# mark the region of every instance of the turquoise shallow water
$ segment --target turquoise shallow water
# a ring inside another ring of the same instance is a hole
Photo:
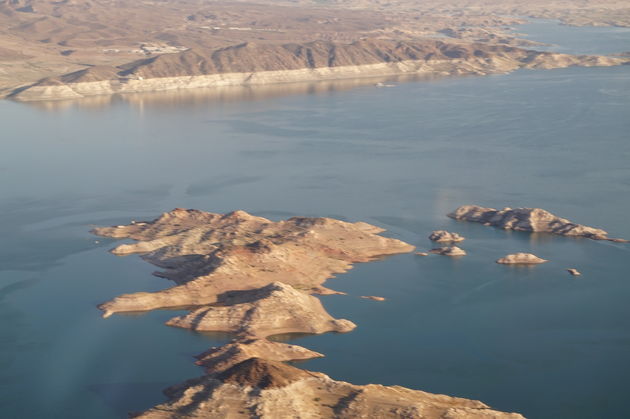
[[[190,207],[219,212],[242,209],[275,219],[298,215],[328,216],[377,224],[389,230],[386,234],[428,249],[427,233],[440,227],[458,231],[469,239],[462,245],[470,254],[461,259],[404,255],[362,265],[326,284],[349,295],[322,298],[332,314],[353,320],[360,326],[350,334],[290,338],[328,357],[300,364],[355,383],[378,382],[479,399],[499,409],[520,412],[532,418],[591,418],[624,416],[630,364],[628,245],[516,233],[451,221],[444,215],[461,204],[473,203],[495,207],[538,206],[581,223],[605,228],[615,236],[630,238],[627,215],[630,204],[630,66],[519,72],[509,75],[412,82],[381,90],[370,85],[348,90],[337,84],[312,86],[293,96],[252,93],[209,98],[172,95],[43,107],[0,101],[2,152],[0,156],[0,312],[4,321],[0,329],[0,403],[7,418],[116,418],[162,401],[160,389],[201,373],[190,356],[229,339],[221,335],[201,335],[161,325],[173,311],[100,319],[96,304],[124,292],[161,289],[168,283],[150,275],[154,268],[135,257],[117,258],[106,252],[114,243],[88,235],[90,227],[151,218],[174,207]],[[494,259],[514,251],[530,251],[552,261],[528,270],[495,265]],[[389,301],[381,303],[359,299],[359,295],[382,295]],[[563,269],[576,266],[584,275],[573,279]]]

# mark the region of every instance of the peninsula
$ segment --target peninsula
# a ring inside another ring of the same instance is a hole
[[[50,77],[12,91],[8,97],[21,101],[70,99],[90,96],[212,87],[257,85],[411,74],[443,76],[462,75],[483,75],[509,72],[522,68],[537,68],[548,69],[575,66],[611,66],[624,64],[630,61],[626,58],[582,55],[578,56],[529,50],[509,46],[434,40],[426,40],[414,42],[373,39],[366,39],[347,44],[324,41],[317,41],[301,44],[262,44],[250,42],[208,51],[194,50],[165,54],[117,66],[97,66],[56,77]]]
[[[143,259],[164,269],[156,275],[175,281],[176,285],[163,291],[123,295],[101,305],[105,317],[117,312],[146,310],[185,306],[190,312],[167,321],[167,325],[195,330],[231,332],[235,337],[232,342],[197,355],[197,364],[205,369],[206,375],[172,387],[166,391],[170,400],[135,416],[142,418],[204,418],[225,417],[244,418],[371,417],[394,418],[523,418],[519,414],[498,412],[477,401],[432,394],[396,386],[390,387],[372,384],[360,386],[332,379],[324,374],[299,369],[282,362],[315,358],[323,355],[299,346],[267,340],[272,335],[291,333],[351,332],[356,326],[352,321],[330,317],[315,294],[336,293],[321,284],[334,275],[350,269],[353,263],[371,261],[387,255],[412,252],[414,247],[401,241],[380,236],[382,229],[362,222],[351,223],[328,218],[295,217],[276,222],[241,211],[219,214],[176,208],[152,221],[94,229],[93,233],[106,237],[134,239],[136,243],[119,245],[111,251],[117,255],[141,254]],[[368,297],[384,301],[383,297]]]
[[[324,374],[300,369],[279,362],[252,358],[235,365],[222,373],[193,379],[165,391],[170,400],[136,416],[143,419],[174,419],[183,417],[199,419],[218,418],[272,418],[276,419],[311,418],[357,418],[460,419],[524,419],[520,414],[499,412],[478,401],[433,394],[398,386],[366,385],[361,386],[334,380]]]
[[[244,297],[231,297],[225,294],[230,291],[254,290],[278,282],[309,293],[326,294],[337,293],[321,285],[336,273],[342,273],[350,269],[353,263],[371,261],[386,255],[411,252],[415,247],[401,241],[380,236],[382,229],[362,222],[350,223],[328,218],[314,218],[296,217],[277,222],[238,211],[222,215],[195,210],[175,209],[150,222],[137,222],[129,225],[93,229],[93,233],[105,237],[135,239],[138,243],[121,245],[111,250],[115,255],[142,254],[143,259],[163,269],[157,275],[174,281],[177,286],[153,293],[143,292],[123,295],[101,305],[105,317],[117,312],[142,311],[172,307],[195,306],[225,302],[226,297],[240,302]]]

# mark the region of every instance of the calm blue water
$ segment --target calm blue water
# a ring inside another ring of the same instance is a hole
[[[579,54],[591,54],[604,55],[630,51],[630,28],[624,27],[598,27],[592,26],[576,27],[557,24],[558,21],[547,19],[538,19],[526,18],[529,23],[516,26],[516,33],[525,34],[524,38],[544,42],[547,46],[536,47],[532,49],[542,49],[560,53]]]
[[[448,220],[444,215],[461,204],[473,203],[495,207],[538,206],[579,222],[604,228],[615,236],[630,238],[627,216],[630,203],[630,66],[610,68],[580,68],[404,83],[394,88],[378,89],[370,85],[347,90],[345,83],[309,86],[296,95],[281,96],[247,90],[208,98],[179,94],[35,106],[1,101],[0,220],[0,406],[6,418],[115,418],[162,402],[161,388],[201,374],[190,356],[229,339],[223,335],[200,335],[162,325],[175,311],[102,319],[95,305],[123,292],[163,289],[168,283],[149,274],[155,269],[136,257],[118,258],[106,252],[114,243],[88,235],[90,227],[153,217],[176,206],[221,212],[242,209],[275,219],[298,215],[326,216],[370,222],[387,228],[390,235],[429,249],[428,232],[439,227],[454,230],[469,238],[462,245],[470,254],[460,259],[403,255],[360,266],[326,284],[350,295],[323,297],[331,314],[353,320],[360,326],[351,334],[296,337],[293,341],[328,355],[302,365],[345,381],[393,384],[482,400],[497,409],[521,412],[531,418],[581,418],[622,417],[626,414],[626,389],[630,383],[630,283],[628,279],[630,245],[513,233]],[[494,260],[512,251],[531,251],[551,261],[528,270],[496,265]],[[384,304],[357,298],[361,295],[380,295],[389,299]],[[563,269],[577,267],[584,275],[573,279]]]

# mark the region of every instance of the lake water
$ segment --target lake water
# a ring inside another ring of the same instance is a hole
[[[294,342],[328,355],[299,365],[359,384],[376,382],[483,400],[497,409],[520,412],[531,418],[624,418],[630,373],[630,245],[509,232],[449,220],[444,214],[463,204],[542,207],[572,220],[610,230],[612,236],[630,238],[630,66],[518,72],[508,75],[408,82],[389,89],[333,83],[250,90],[228,90],[212,95],[181,93],[32,105],[1,101],[0,220],[0,404],[4,418],[117,418],[163,401],[162,388],[201,374],[190,356],[228,340],[229,336],[196,334],[162,325],[177,313],[164,311],[102,319],[95,305],[121,293],[161,289],[169,283],[149,275],[155,268],[134,257],[118,258],[106,252],[114,242],[89,235],[90,227],[152,218],[177,206],[220,212],[242,209],[277,220],[295,215],[324,216],[369,222],[387,228],[387,234],[428,250],[430,230],[444,228],[464,234],[468,256],[457,260],[438,256],[399,255],[379,262],[360,265],[326,284],[349,295],[322,297],[331,314],[355,321],[359,327],[352,333],[291,338]],[[551,261],[527,270],[494,264],[496,258],[515,251],[532,252]],[[546,25],[537,40],[555,42],[554,31],[573,30],[593,44],[591,31]],[[597,29],[598,46],[619,33]],[[384,295],[386,303],[362,300],[359,295]],[[571,278],[564,268],[578,268],[584,276]]]

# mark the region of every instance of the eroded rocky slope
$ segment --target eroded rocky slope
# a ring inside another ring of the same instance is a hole
[[[443,419],[472,418],[518,419],[524,417],[518,414],[500,412],[491,409],[482,402],[427,393],[396,386],[367,385],[361,386],[334,380],[323,374],[299,369],[279,362],[253,358],[242,362],[216,375],[209,375],[186,382],[167,391],[170,400],[136,416],[143,419],[188,418],[271,418],[277,419],[294,418],[405,418]]]
[[[196,364],[205,368],[209,374],[216,374],[226,370],[234,365],[246,360],[253,358],[259,358],[272,361],[289,361],[304,360],[323,357],[323,354],[309,350],[300,346],[263,339],[253,338],[237,338],[231,342],[220,347],[214,347],[196,356],[197,359]]]
[[[249,85],[381,76],[386,75],[415,74],[449,75],[505,73],[521,68],[559,68],[571,66],[607,66],[623,64],[629,60],[622,57],[582,56],[533,51],[508,46],[477,43],[447,42],[431,39],[419,41],[403,41],[376,39],[365,39],[346,44],[324,41],[278,44],[248,42],[233,46],[210,50],[193,50],[159,55],[118,66],[96,66],[56,77],[46,78],[34,84],[16,89],[9,97],[25,101],[76,98],[95,95],[223,86]]]
[[[384,255],[411,252],[415,247],[398,240],[379,236],[382,229],[362,222],[350,223],[328,218],[312,218],[296,217],[277,222],[238,211],[223,215],[194,210],[176,209],[151,222],[134,223],[129,225],[94,229],[94,233],[106,237],[135,239],[137,243],[120,245],[111,251],[118,255],[140,253],[145,260],[165,269],[157,275],[173,280],[177,286],[153,293],[139,293],[122,295],[100,306],[106,316],[123,311],[143,311],[169,307],[196,306],[220,302],[220,297],[228,291],[260,289],[273,282],[281,282],[301,291],[324,294],[335,292],[320,285],[335,274],[345,272],[356,262],[367,262]]]
[[[437,38],[486,45],[534,47],[540,44],[514,31],[515,25],[526,23],[524,16],[558,19],[566,24],[585,25],[630,26],[630,8],[625,0],[575,0],[549,1],[449,0],[412,1],[348,0],[341,1],[299,0],[222,1],[174,0],[156,2],[151,0],[0,0],[0,98],[12,93],[23,100],[59,99],[117,92],[141,91],[217,85],[218,79],[172,80],[138,83],[118,73],[127,69],[130,63],[191,50],[204,57],[243,45],[264,45],[259,51],[290,43],[306,48],[313,40],[342,46],[367,39],[421,43]],[[108,85],[68,85],[65,90],[58,85],[44,89],[27,89],[39,80],[85,71],[110,75]],[[325,77],[350,77],[347,70],[333,73],[285,74],[258,76],[250,80],[234,76],[219,81],[235,84],[293,80],[320,80]],[[385,68],[361,68],[360,76],[374,75],[403,70],[390,65]],[[433,70],[457,72],[453,68]],[[26,88],[28,94],[16,94]]]
[[[277,281],[259,289],[243,291],[231,291],[222,295],[217,305],[202,307],[192,311],[186,315],[176,317],[168,321],[167,325],[202,331],[216,331],[231,332],[239,335],[251,337],[265,337],[273,335],[292,333],[311,333],[316,334],[328,332],[349,332],[357,326],[348,320],[332,318],[324,309],[319,299],[315,297],[296,290],[289,285]]]

